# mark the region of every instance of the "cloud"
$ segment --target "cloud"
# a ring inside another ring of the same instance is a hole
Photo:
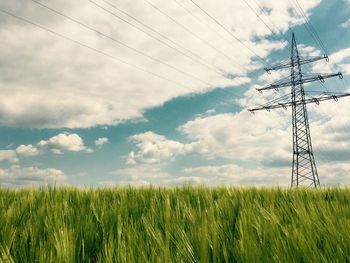
[[[246,185],[282,185],[287,186],[290,180],[290,170],[292,155],[292,137],[290,117],[290,111],[279,110],[268,112],[262,111],[253,116],[245,110],[240,112],[209,115],[200,115],[177,128],[186,137],[186,143],[170,140],[164,136],[150,132],[133,136],[131,141],[135,143],[138,150],[129,154],[129,163],[137,164],[149,160],[153,163],[165,164],[167,160],[173,160],[177,155],[192,154],[199,154],[206,158],[213,159],[220,157],[229,160],[233,163],[238,162],[243,164],[230,164],[218,166],[210,166],[190,167],[183,170],[188,176],[177,175],[158,183],[162,185],[171,185],[171,182],[191,180],[191,178],[196,178],[192,183],[214,185],[223,184]],[[349,167],[341,161],[350,161],[350,138],[349,134],[350,120],[349,112],[350,106],[346,98],[335,101],[323,102],[319,105],[309,104],[308,109],[311,133],[316,161],[322,184],[327,185],[348,184],[350,179],[347,172]],[[245,93],[245,98],[240,100],[241,105],[247,107],[258,105],[266,101],[265,95],[258,95],[254,86]],[[350,56],[349,49],[344,49],[330,55],[335,61],[343,63]],[[303,53],[316,55],[317,50],[312,47],[302,46]]]
[[[284,166],[289,163],[291,148],[290,123],[285,115],[275,112],[268,113],[262,112],[259,117],[253,118],[247,111],[243,111],[235,114],[230,113],[199,117],[182,125],[177,129],[191,142],[185,143],[168,139],[164,136],[150,132],[135,135],[130,137],[130,141],[136,144],[137,150],[129,153],[127,160],[127,164],[135,164],[142,163],[155,164],[166,161],[173,161],[178,155],[193,154],[201,155],[209,159],[214,159],[219,157],[227,159],[252,161],[253,160],[266,165],[279,166]]]
[[[291,167],[265,167],[261,166],[255,167],[247,167],[232,163],[231,164],[189,167],[185,168],[181,171],[173,173],[164,172],[159,166],[153,165],[146,165],[142,164],[134,167],[119,169],[111,173],[118,177],[109,181],[100,182],[100,185],[108,187],[129,185],[136,186],[149,186],[149,185],[170,187],[174,186],[191,185],[220,186],[224,185],[239,186],[274,186],[289,187],[291,179]],[[336,162],[318,164],[318,170],[320,179],[322,186],[346,185],[350,183],[350,177],[349,173],[350,165],[346,163]]]
[[[169,186],[186,186],[188,185],[195,186],[210,185],[211,181],[212,183],[212,178],[205,178],[197,176],[178,176],[180,177],[175,177],[171,179],[165,180],[167,181],[162,182],[162,185]]]
[[[42,140],[34,145],[31,144],[18,146],[15,150],[6,150],[0,151],[0,160],[8,160],[13,163],[19,162],[18,157],[28,157],[37,156],[43,154],[47,151],[50,151],[54,154],[62,154],[65,152],[81,152],[90,153],[94,151],[85,145],[83,139],[77,134],[61,133],[46,140]]]
[[[298,49],[299,53],[303,56],[320,56],[322,55],[321,51],[316,48],[317,47],[311,46],[307,46],[304,44],[298,44]]]
[[[40,148],[47,149],[51,150],[54,154],[63,154],[64,151],[73,152],[83,152],[90,153],[94,151],[84,145],[84,142],[80,136],[76,134],[62,133],[59,134],[55,136],[54,136],[47,140],[42,140],[36,145]]]
[[[65,182],[67,178],[62,171],[57,169],[51,168],[42,169],[37,167],[27,167],[13,166],[8,169],[0,169],[0,184],[7,187],[18,187],[33,186],[37,186],[55,184],[59,185]]]
[[[0,150],[0,161],[4,161],[5,160],[10,162],[11,163],[18,163],[18,161],[19,161],[15,151],[11,150]]]
[[[329,55],[329,62],[324,61],[324,60],[317,62],[312,66],[313,72],[322,72],[320,73],[329,72],[336,72],[340,71],[345,75],[350,75],[350,61],[349,63],[350,55],[350,48],[345,48],[333,53]]]
[[[120,169],[114,170],[111,174],[119,176],[130,176],[132,180],[136,180],[138,179],[142,176],[144,178],[165,178],[169,176],[169,174],[165,172],[161,171],[160,167],[153,165],[144,164],[135,167],[131,167]]]
[[[151,184],[153,185],[162,184],[163,181],[171,177],[169,173],[162,171],[160,167],[156,165],[142,164],[136,166],[119,169],[113,171],[110,173],[118,178],[114,180],[100,182],[100,185],[105,186],[127,185],[140,186],[146,186]]]
[[[138,149],[138,152],[130,152],[127,159],[127,164],[134,164],[138,162],[151,164],[154,163],[158,163],[164,160],[170,160],[176,157],[177,155],[186,153],[186,152],[190,151],[191,146],[176,141],[170,140],[163,136],[154,133],[150,131],[140,134],[134,135],[129,138],[130,141],[135,143]]]
[[[17,155],[22,156],[36,156],[40,154],[40,150],[36,147],[30,144],[28,145],[21,145],[16,148],[16,151]]]
[[[108,143],[109,141],[109,139],[105,137],[101,137],[103,138],[97,138],[99,139],[95,140],[95,143],[94,141],[95,145],[100,146],[100,147]]]
[[[165,46],[132,27],[124,23],[87,1],[83,2],[54,0],[45,3],[51,7],[71,16],[108,35],[194,76],[190,77],[138,54],[132,51],[51,12],[30,1],[14,0],[1,3],[1,8],[8,10],[53,30],[73,38],[101,51],[173,80],[180,81],[180,85],[160,79],[113,60],[10,17],[2,14],[0,28],[0,35],[2,42],[0,53],[1,68],[0,85],[1,90],[0,125],[15,127],[58,128],[81,128],[99,125],[109,125],[136,118],[141,118],[144,111],[149,108],[158,106],[175,97],[201,92],[217,87],[237,86],[250,80],[245,75],[257,66],[252,53],[216,25],[210,22],[211,31],[196,21],[184,10],[174,2],[155,0],[153,3],[197,34],[203,41],[199,40],[142,1],[136,5],[130,2],[118,3],[119,7],[150,26],[191,52],[178,48],[196,60],[199,56],[210,68],[217,67],[224,73],[220,74],[188,58]],[[263,58],[274,50],[283,48],[283,43],[262,40],[271,33],[243,1],[221,1],[219,6],[213,1],[206,0],[199,3],[236,35],[248,47]],[[292,7],[288,1],[267,0],[260,4],[269,11],[269,17],[285,33],[289,27],[302,24],[304,20],[291,11]],[[209,19],[187,0],[184,5],[201,20]],[[311,9],[319,4],[319,0],[301,1],[302,6],[308,16]],[[241,79],[227,79],[225,75],[239,75]],[[118,14],[116,10],[104,5],[109,10]],[[215,49],[203,43],[209,42]],[[157,34],[149,32],[160,38]]]
[[[129,153],[128,162],[134,164],[133,168],[128,175],[139,174],[135,179],[158,185],[175,185],[188,184],[222,185],[226,184],[237,185],[273,185],[288,186],[290,182],[292,154],[292,135],[290,119],[290,111],[278,110],[269,112],[263,111],[253,115],[244,110],[236,114],[229,113],[198,117],[182,125],[177,129],[186,137],[186,143],[169,139],[162,135],[149,132],[132,136],[130,140],[136,144],[137,151]],[[350,105],[346,99],[341,99],[337,102],[324,102],[317,106],[312,104],[308,105],[309,120],[315,158],[321,182],[324,185],[348,184],[350,180],[348,173],[350,166],[346,164],[350,159],[350,138],[349,134],[350,120]],[[181,172],[160,177],[156,180],[144,177],[138,167],[148,163],[154,166],[162,166],[173,160],[179,155],[200,155],[208,159],[224,158],[230,164],[188,167]]]
[[[100,182],[100,185],[109,187],[118,186],[128,185],[137,186],[147,186],[151,185],[158,186],[168,186],[191,185],[202,185],[210,183],[208,179],[195,176],[180,176],[170,173],[163,171],[161,167],[157,165],[151,164],[142,164],[135,166],[116,170],[110,173],[118,177],[117,179],[109,181]]]
[[[347,28],[349,28],[350,26],[350,19],[348,19],[348,20],[344,22],[341,24],[340,23],[340,27]]]
[[[220,157],[235,160],[252,160],[269,165],[284,165],[290,157],[291,145],[289,133],[290,123],[286,117],[278,112],[263,112],[257,117],[251,116],[247,111],[243,111],[235,114],[220,114],[202,118],[197,118],[182,125],[179,129],[186,136],[193,141],[193,150],[210,158]]]
[[[206,181],[210,185],[245,185],[268,186],[274,185],[277,186],[290,186],[291,174],[291,170],[289,167],[283,168],[263,167],[253,168],[244,168],[235,164],[226,164],[228,165],[214,166],[208,166],[192,167],[184,169],[184,172],[192,176],[196,176],[197,178],[201,178],[203,182]],[[322,186],[341,185],[345,185],[350,183],[350,175],[349,173],[350,165],[346,163],[334,162],[330,164],[324,164],[318,165],[319,176]]]
[[[192,176],[196,176],[204,181],[206,180],[211,185],[257,185],[272,185],[287,186],[290,180],[290,168],[264,168],[260,167],[252,169],[245,168],[241,166],[234,164],[226,164],[228,165],[214,166],[205,166],[185,168],[184,172]]]
[[[186,138],[188,142],[184,143],[168,139],[164,136],[150,132],[132,136],[131,141],[135,143],[138,150],[129,154],[128,163],[138,165],[143,163],[164,164],[180,155],[189,155],[193,154],[200,155],[208,159],[224,158],[233,162],[237,161],[250,164],[251,170],[238,165],[224,166],[219,168],[207,166],[205,170],[216,174],[220,173],[221,177],[230,175],[230,180],[234,183],[264,183],[268,181],[280,184],[285,182],[283,178],[278,182],[278,173],[290,174],[290,170],[292,154],[292,133],[289,113],[284,110],[267,112],[263,111],[253,116],[244,111],[235,114],[227,113],[195,118],[182,125],[178,129]],[[324,170],[327,166],[332,167],[332,163],[350,160],[350,155],[347,151],[350,147],[350,140],[349,133],[350,119],[348,115],[350,104],[344,99],[336,103],[332,102],[322,103],[318,106],[309,105],[310,126],[316,163]],[[262,181],[254,181],[259,175],[272,174],[271,178],[264,176]],[[244,174],[243,178],[235,177],[234,175]],[[191,170],[191,172],[204,172],[204,170]],[[191,174],[198,177],[198,174]],[[256,172],[253,167],[257,168]],[[213,178],[210,182],[215,181]]]

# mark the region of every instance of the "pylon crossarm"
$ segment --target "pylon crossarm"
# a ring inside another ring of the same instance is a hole
[[[315,97],[317,96],[322,97],[326,96],[331,97],[336,100],[336,98],[341,97],[348,94],[349,93],[338,92],[320,91],[309,91],[305,90],[304,93],[306,97],[311,97],[309,98]]]
[[[299,57],[300,65],[302,65],[314,62],[325,59],[328,63],[329,59],[327,55],[323,55],[325,56],[304,56],[306,57],[301,56]],[[264,68],[265,71],[269,73],[270,73],[270,71],[282,69],[289,68],[292,66],[292,63],[289,59],[288,61],[284,61],[279,64],[273,66],[269,68]],[[297,63],[297,61],[293,61],[293,65],[295,63]]]
[[[336,77],[343,78],[343,76],[341,72],[337,72],[339,73],[321,74],[314,73],[312,74],[305,74],[306,77],[293,81],[290,79],[287,81],[280,81],[263,88],[258,88],[257,91],[261,92],[265,90],[270,90],[274,89],[277,90],[280,88],[289,87],[294,85],[294,86],[302,84],[304,84],[316,81],[320,81],[323,83],[325,79]]]
[[[339,98],[350,96],[350,93],[345,93],[341,94],[339,93],[338,93],[330,95],[326,94],[316,97],[309,98],[305,98],[305,100],[301,100],[295,101],[295,105],[295,106],[300,105],[304,104],[302,103],[308,104],[313,103],[318,104],[323,101],[331,100],[338,101]],[[273,109],[277,109],[281,108],[285,109],[294,105],[293,101],[288,102],[271,104],[269,103],[261,106],[261,107],[250,109],[247,110],[251,112],[253,112],[251,113],[258,111],[265,110],[269,111]]]

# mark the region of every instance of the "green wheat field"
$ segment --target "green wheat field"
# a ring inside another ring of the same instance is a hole
[[[14,190],[0,189],[0,262],[240,262],[350,262],[350,189],[344,188],[309,190],[240,188],[213,188],[197,187],[159,188],[153,187],[141,188],[82,189],[50,188]]]

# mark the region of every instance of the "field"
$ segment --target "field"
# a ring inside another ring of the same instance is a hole
[[[350,189],[293,190],[281,189],[229,188],[202,188],[181,187],[168,189],[160,188],[140,188],[90,189],[50,188],[19,190],[0,189],[0,262],[6,262],[243,262],[350,262]]]

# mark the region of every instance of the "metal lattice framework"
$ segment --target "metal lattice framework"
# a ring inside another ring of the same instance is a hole
[[[280,88],[291,87],[291,92],[256,108],[248,110],[253,113],[260,110],[267,110],[291,107],[292,111],[293,148],[293,157],[292,172],[291,187],[297,187],[301,186],[312,187],[319,187],[320,183],[312,147],[309,123],[308,120],[308,114],[306,104],[313,103],[319,104],[321,101],[332,100],[336,101],[342,97],[350,96],[350,93],[340,93],[305,91],[303,84],[318,81],[324,82],[325,79],[335,77],[343,78],[342,73],[330,74],[307,74],[302,72],[301,66],[313,62],[324,59],[328,62],[328,55],[313,57],[309,56],[305,57],[299,55],[299,53],[294,33],[293,32],[292,39],[291,59],[274,66],[265,69],[269,74],[271,70],[290,69],[290,76],[266,87],[257,89],[261,93],[266,90],[279,90]]]

